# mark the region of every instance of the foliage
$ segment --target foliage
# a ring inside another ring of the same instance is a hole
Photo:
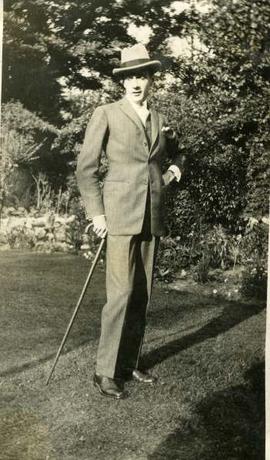
[[[253,298],[253,297],[264,300],[266,299],[267,291],[267,273],[264,266],[260,264],[254,266],[249,263],[242,275],[241,292],[245,297],[249,298]]]
[[[182,60],[179,64],[182,80],[175,79],[170,88],[164,90],[161,99],[154,98],[155,105],[166,114],[168,121],[180,134],[180,147],[187,157],[186,173],[180,185],[171,188],[167,202],[170,211],[168,222],[169,234],[174,237],[178,237],[190,248],[188,261],[195,266],[195,277],[207,279],[207,269],[220,265],[223,269],[239,263],[249,263],[245,254],[245,247],[256,251],[256,247],[267,248],[267,239],[254,238],[252,246],[245,229],[247,217],[261,217],[268,214],[269,164],[268,158],[269,144],[269,55],[267,54],[269,29],[270,6],[265,2],[258,2],[254,8],[249,1],[225,3],[220,1],[214,3],[214,8],[201,21],[198,17],[197,31],[211,53],[200,52],[191,59]],[[252,269],[259,264],[254,262]],[[201,229],[202,223],[204,227],[203,233]]]
[[[57,130],[51,125],[44,121],[34,114],[24,108],[20,102],[10,102],[2,106],[2,126],[1,139],[2,149],[0,167],[0,184],[1,206],[4,205],[5,200],[14,188],[13,180],[16,169],[27,170],[31,173],[41,168],[42,164],[46,163],[47,153],[54,139],[57,135]]]
[[[224,270],[232,267],[235,268],[236,263],[240,263],[240,253],[237,249],[242,238],[240,234],[237,236],[229,234],[221,225],[213,226],[209,226],[200,222],[199,229],[194,226],[189,229],[189,233],[183,238],[179,236],[173,238],[169,235],[162,239],[160,246],[160,254],[157,261],[158,268],[157,273],[159,278],[168,280],[173,278],[174,274],[184,269],[190,269],[193,273],[195,280],[199,282],[206,282],[208,279],[208,274],[211,269],[219,269]]]
[[[51,187],[45,174],[41,173],[39,173],[37,177],[33,175],[34,176],[32,176],[34,180],[36,185],[36,189],[37,199],[36,206],[37,210],[44,209],[44,210],[48,210],[52,208],[53,201],[52,198],[52,192]]]
[[[221,225],[237,235],[243,230],[244,220],[247,216],[260,217],[268,214],[269,166],[268,155],[270,142],[269,117],[269,79],[270,61],[269,57],[270,7],[267,1],[259,1],[254,4],[248,0],[238,1],[214,1],[210,12],[201,16],[193,12],[193,22],[189,23],[196,31],[202,43],[207,46],[207,51],[201,50],[190,57],[180,59],[174,70],[174,77],[170,86],[166,86],[158,95],[154,94],[153,103],[166,115],[168,122],[179,134],[181,150],[187,158],[185,174],[179,185],[172,188],[168,196],[169,216],[168,224],[170,235],[187,238],[189,228],[199,228],[199,221],[211,225]],[[179,73],[177,78],[176,67]]]
[[[208,254],[204,251],[201,258],[195,268],[193,276],[195,281],[199,282],[200,283],[205,283],[207,282],[209,278],[210,260]]]
[[[167,282],[172,281],[175,273],[177,271],[181,268],[181,257],[179,253],[180,247],[178,242],[168,236],[168,237],[161,239],[160,244],[159,251],[157,256],[156,265],[156,271],[155,273],[156,277]]]
[[[242,242],[242,262],[246,263],[258,260],[265,264],[265,268],[267,264],[268,240],[269,220],[268,218],[268,222],[264,219],[260,221],[254,218],[250,218],[247,223],[244,236]]]
[[[46,122],[35,114],[25,109],[20,102],[11,101],[2,105],[2,124],[3,140],[5,149],[4,153],[10,157],[12,162],[18,165],[24,165],[32,161],[37,156],[37,152],[39,158],[44,153],[50,144],[57,135],[58,131],[54,126]]]
[[[236,121],[233,116],[230,121],[237,141],[226,132],[228,127],[221,127],[215,124],[214,118],[224,117],[224,107],[218,107],[218,101],[214,98],[201,96],[193,100],[175,96],[178,100],[168,115],[168,119],[174,120],[179,119],[178,130],[181,134],[181,147],[187,156],[186,174],[179,187],[174,187],[171,191],[169,205],[175,203],[176,212],[170,224],[174,233],[178,228],[181,233],[186,222],[195,221],[202,217],[208,223],[220,223],[235,229],[241,222],[241,214],[244,214],[248,203],[250,183],[248,176],[248,168],[252,161],[248,145],[254,135],[248,131],[245,133],[242,146],[238,145],[238,140],[241,135],[239,123],[243,123],[244,115],[248,118],[246,121],[247,125],[254,114],[261,109],[257,105],[258,101],[254,100],[252,106],[246,107],[246,113],[239,113]],[[267,190],[267,177],[270,171],[266,162],[267,155],[263,152],[264,158],[259,172],[264,178],[264,182],[258,186],[258,177],[252,177],[258,194],[253,197],[253,210],[262,214],[267,212],[266,202]],[[210,111],[212,117],[207,119]]]
[[[58,66],[55,61],[57,49],[60,57],[61,45],[50,29],[48,5],[51,2],[37,1],[18,1],[6,0],[4,4],[3,56],[3,101],[7,102],[13,99],[19,100],[28,110],[41,114],[43,118],[47,118],[54,122],[57,118],[58,108],[58,100],[60,95],[61,89],[58,79],[61,75],[58,70]]]
[[[264,119],[262,116],[261,124],[258,127],[258,132],[256,136],[254,136],[251,142],[250,150],[249,163],[247,177],[247,205],[245,211],[246,217],[250,217],[255,216],[259,218],[268,215],[269,209],[269,185],[270,181],[269,158],[269,150],[270,146],[269,133],[270,128],[269,123],[270,112],[269,110]]]
[[[119,49],[136,41],[128,32],[128,26],[132,22],[139,26],[146,25],[152,28],[149,45],[149,49],[159,54],[171,32],[177,33],[181,30],[182,17],[179,17],[179,25],[171,20],[171,10],[166,7],[171,3],[166,0],[140,0],[135,2],[131,0],[92,0],[70,0],[63,2],[55,2],[51,0],[6,0],[4,7],[4,62],[3,75],[4,87],[3,96],[5,101],[15,98],[21,101],[28,109],[38,112],[55,123],[62,123],[61,109],[71,108],[66,98],[66,92],[73,88],[82,91],[106,89],[108,76],[111,80],[112,68],[119,63]]]
[[[8,232],[7,236],[7,240],[10,247],[10,248],[15,249],[32,249],[35,245],[36,242],[34,232],[32,231],[24,225],[20,226],[18,226],[13,228]]]
[[[247,297],[256,297],[262,299],[266,299],[267,287],[268,243],[269,227],[269,223],[250,218],[247,224],[245,234],[243,238],[241,254],[242,256],[242,261],[245,267],[242,277],[241,292]]]
[[[209,278],[210,270],[220,270],[222,271],[230,269],[235,270],[236,266],[242,265],[247,268],[247,273],[242,276],[247,280],[249,275],[253,275],[259,272],[265,284],[267,269],[267,256],[268,222],[260,222],[255,219],[250,219],[237,234],[231,233],[219,224],[214,226],[200,222],[198,228],[196,224],[190,228],[190,232],[183,238],[177,236],[173,238],[169,235],[161,240],[160,251],[157,261],[157,274],[158,278],[168,281],[172,280],[176,272],[183,270],[190,270],[195,280],[199,282],[206,282]]]

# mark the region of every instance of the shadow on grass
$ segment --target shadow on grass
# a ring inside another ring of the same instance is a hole
[[[34,368],[40,364],[43,364],[49,362],[47,361],[52,361],[52,364],[56,356],[57,351],[60,346],[60,342],[58,347],[56,348],[54,353],[47,354],[47,355],[23,364],[16,366],[11,367],[8,369],[1,372],[0,373],[0,377],[5,377],[17,374],[17,373],[29,370],[30,369]],[[73,346],[67,345],[69,346],[65,346],[61,352],[59,359],[63,356],[67,354],[71,351],[79,348],[86,344],[87,344],[91,341],[88,339],[84,339],[86,340],[82,340],[77,344]]]
[[[45,363],[51,359],[56,355],[51,354],[44,357],[35,360],[30,362],[27,362],[19,366],[14,366],[0,373],[0,377],[4,377],[13,375],[19,373],[17,372],[22,372],[33,368],[40,364]]]
[[[257,314],[266,307],[262,304],[253,305],[229,302],[224,308],[220,316],[212,320],[207,324],[198,330],[190,334],[165,344],[159,348],[151,350],[151,351],[142,357],[142,365],[145,369],[149,369],[156,365],[186,349],[204,341],[210,338],[216,337],[220,334],[224,333],[238,324]]]
[[[179,428],[169,435],[148,458],[148,460],[176,460],[183,459],[187,460],[195,458],[201,460],[264,460],[264,435],[265,431],[264,402],[264,362],[254,364],[246,373],[244,384],[231,387],[222,392],[218,392],[202,400],[195,409],[192,420],[180,420]]]

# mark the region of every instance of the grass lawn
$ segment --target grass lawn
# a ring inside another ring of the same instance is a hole
[[[257,301],[231,300],[211,295],[211,291],[192,284],[178,284],[178,289],[159,285],[154,288],[152,305],[149,311],[143,358],[144,365],[159,376],[158,384],[150,388],[128,381],[126,388],[131,396],[121,402],[103,398],[92,385],[96,349],[99,333],[101,308],[105,300],[104,285],[104,269],[100,266],[94,276],[50,385],[45,385],[46,378],[89,269],[89,262],[79,256],[65,255],[48,255],[11,251],[0,253],[0,319],[1,323],[0,346],[1,401],[0,412],[0,460],[243,460],[262,460],[264,456],[264,367],[265,305]]]

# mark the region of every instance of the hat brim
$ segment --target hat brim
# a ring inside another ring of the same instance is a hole
[[[152,60],[154,61],[151,61],[135,65],[118,68],[113,69],[112,73],[114,74],[112,75],[122,75],[128,73],[133,70],[142,69],[146,69],[148,68],[155,72],[161,69],[161,62],[157,60]]]

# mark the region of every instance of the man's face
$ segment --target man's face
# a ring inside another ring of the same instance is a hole
[[[150,88],[152,84],[152,77],[148,71],[134,71],[126,76],[123,81],[123,85],[125,89],[127,95],[133,102],[137,104],[141,104],[147,98]]]

